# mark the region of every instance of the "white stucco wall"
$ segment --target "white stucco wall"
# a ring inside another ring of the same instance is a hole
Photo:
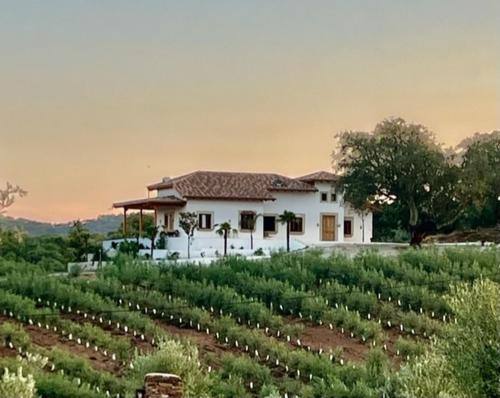
[[[373,229],[373,213],[367,213],[363,216],[359,213],[348,207],[345,210],[345,217],[349,217],[353,219],[352,232],[352,236],[343,238],[345,242],[358,243],[370,243],[371,241]]]
[[[229,221],[233,229],[238,231],[230,233],[234,246],[250,246],[245,242],[250,242],[250,233],[239,230],[239,214],[243,211],[252,211],[259,215],[280,215],[285,209],[304,216],[304,234],[292,234],[292,239],[305,244],[316,244],[321,243],[321,214],[330,214],[336,216],[335,242],[342,242],[363,243],[363,221],[360,214],[345,206],[341,193],[337,192],[336,201],[331,201],[330,194],[335,191],[335,186],[330,183],[316,183],[317,192],[273,192],[274,201],[232,201],[210,200],[189,200],[184,208],[176,208],[174,214],[174,229],[179,230],[181,238],[185,236],[184,232],[178,226],[180,212],[209,212],[213,214],[213,225]],[[217,226],[210,230],[199,230],[195,231],[193,246],[197,248],[203,243],[208,247],[219,247],[222,240],[216,233]],[[277,232],[264,239],[263,226],[263,217],[258,217],[255,230],[253,234],[254,242],[274,240],[284,242],[286,238],[286,226],[278,223]],[[372,232],[372,214],[368,213],[364,218],[364,243],[371,242]],[[344,215],[352,218],[352,237],[344,237]],[[164,213],[173,211],[168,209],[157,211],[157,223],[161,226],[164,222]],[[158,191],[159,196],[174,195],[180,197],[179,193],[172,189]],[[328,192],[328,201],[321,202],[321,192]]]
[[[195,212],[213,212],[213,224],[220,224],[224,222],[229,222],[233,230],[239,230],[236,232],[232,232],[230,237],[246,239],[250,237],[250,232],[245,232],[240,230],[239,221],[239,214],[243,211],[251,211],[259,214],[263,214],[263,202],[259,201],[223,201],[201,200],[189,200],[185,207],[184,211]],[[253,234],[255,238],[263,238],[263,222],[262,217],[258,217],[256,221],[256,227]],[[195,237],[210,237],[217,236],[215,232],[218,227],[214,227],[211,231],[196,230]]]
[[[273,202],[266,202],[264,206],[264,212],[271,214],[280,214],[285,210],[291,211],[298,215],[303,215],[305,226],[303,234],[292,234],[295,239],[311,244],[320,242],[321,218],[321,214],[328,214],[335,215],[337,226],[335,235],[338,242],[343,242],[343,226],[344,208],[341,206],[342,200],[341,194],[337,193],[337,197],[335,202],[331,202],[330,199],[326,202],[321,202],[321,192],[335,192],[334,188],[331,184],[325,183],[316,183],[317,192],[296,192],[292,193],[278,192],[273,193],[277,200]],[[278,225],[278,232],[275,237],[284,238],[286,235],[286,225]]]

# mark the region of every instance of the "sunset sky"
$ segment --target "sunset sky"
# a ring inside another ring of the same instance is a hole
[[[10,207],[8,215],[48,221],[64,221],[109,213],[113,201],[144,197],[146,184],[197,169],[248,171],[273,171],[293,176],[321,169],[329,170],[334,133],[344,130],[370,130],[385,117],[397,116],[427,125],[443,144],[454,145],[469,134],[500,129],[500,0],[446,0],[242,1],[0,1],[0,186],[7,181],[23,186],[30,194]]]

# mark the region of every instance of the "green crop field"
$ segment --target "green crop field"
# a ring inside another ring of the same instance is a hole
[[[324,257],[320,252],[275,255],[269,260],[251,261],[235,257],[225,258],[210,266],[186,265],[153,265],[122,256],[92,276],[57,277],[44,272],[34,265],[0,259],[0,367],[15,371],[21,364],[25,374],[32,374],[39,397],[133,397],[136,389],[142,387],[144,373],[161,371],[181,375],[186,397],[303,397],[346,398],[407,396],[398,378],[437,340],[442,339],[463,321],[452,300],[454,286],[485,280],[500,281],[499,254],[495,249],[449,249],[441,250],[406,250],[397,257],[386,257],[369,252],[350,258],[339,256]]]

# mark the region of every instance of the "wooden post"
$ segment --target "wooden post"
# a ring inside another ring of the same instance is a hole
[[[127,209],[128,208],[124,207],[123,220],[123,232],[124,238],[126,238],[127,232]]]
[[[141,237],[142,239],[143,225],[143,210],[141,207],[139,217],[139,237]]]

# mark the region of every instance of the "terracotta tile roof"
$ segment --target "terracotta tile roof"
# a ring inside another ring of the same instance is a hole
[[[312,182],[317,182],[315,181],[324,182],[331,182],[338,181],[339,177],[339,176],[330,172],[324,171],[320,171],[316,172],[299,177],[296,179],[298,180],[311,183]]]
[[[147,198],[127,201],[114,203],[113,206],[115,208],[146,209],[153,209],[159,205],[161,206],[170,205],[179,206],[183,206],[186,202],[179,198],[172,196],[166,196],[168,197],[163,197]]]
[[[272,173],[252,173],[230,172],[196,171],[196,172],[173,178],[166,178],[162,182],[148,186],[149,190],[165,189],[172,188],[179,192],[184,198],[240,200],[274,200],[272,193],[277,191],[292,192],[314,192],[316,189],[310,185],[296,179]]]

